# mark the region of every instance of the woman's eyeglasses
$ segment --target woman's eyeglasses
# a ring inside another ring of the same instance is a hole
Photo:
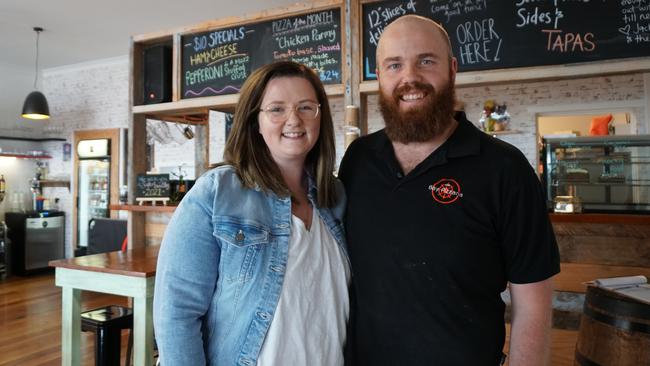
[[[304,120],[312,120],[317,118],[319,113],[320,104],[306,101],[308,102],[302,102],[295,106],[291,106],[286,104],[274,103],[260,109],[261,112],[265,112],[272,122],[283,122],[289,119],[292,112],[296,113],[298,117]]]

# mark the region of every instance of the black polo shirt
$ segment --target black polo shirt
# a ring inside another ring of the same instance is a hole
[[[449,139],[406,176],[402,173],[391,144],[383,130],[361,138],[351,144],[341,164],[339,175],[345,186],[348,199],[346,218],[347,239],[353,274],[354,294],[349,342],[356,365],[456,365],[463,366],[498,365],[504,341],[504,304],[500,296],[509,281],[515,283],[530,283],[544,280],[559,272],[559,254],[548,216],[541,184],[528,162],[518,148],[480,132],[461,114],[457,114],[458,126]]]

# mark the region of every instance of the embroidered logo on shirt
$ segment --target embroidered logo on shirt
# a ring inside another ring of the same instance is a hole
[[[458,198],[463,197],[459,183],[452,179],[444,178],[429,186],[429,190],[431,190],[433,199],[440,203],[445,204],[449,204],[455,202]]]

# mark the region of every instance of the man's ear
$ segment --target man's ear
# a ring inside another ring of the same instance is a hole
[[[458,63],[456,57],[451,56],[451,63],[450,67],[452,68],[454,74],[456,74],[458,69]]]
[[[455,80],[458,68],[458,66],[457,59],[454,57],[452,57],[450,61],[450,82],[454,83],[455,85]]]

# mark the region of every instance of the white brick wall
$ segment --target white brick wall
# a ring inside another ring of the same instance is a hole
[[[118,128],[127,128],[129,115],[128,96],[128,57],[117,58],[47,70],[43,70],[43,90],[47,97],[52,118],[43,125],[43,137],[64,137],[69,143],[73,143],[73,131],[80,130]],[[57,197],[61,199],[60,208],[66,212],[66,256],[72,256],[72,215],[74,186],[69,191],[65,188],[46,188],[44,194],[49,197]],[[73,159],[64,163],[62,156],[63,142],[48,142],[43,145],[54,157],[50,160],[50,175],[66,177],[72,182]]]
[[[467,115],[470,121],[477,123],[485,100],[492,99],[500,103],[506,103],[511,117],[510,128],[520,133],[509,135],[501,135],[498,137],[516,146],[526,155],[532,166],[536,166],[537,156],[536,132],[536,113],[542,111],[549,113],[556,111],[566,113],[573,111],[596,114],[618,109],[630,110],[639,123],[634,133],[648,133],[647,108],[645,97],[644,74],[636,74],[583,78],[564,80],[520,83],[507,83],[491,86],[457,87],[457,99],[464,102]],[[368,131],[373,132],[383,127],[383,122],[377,106],[379,96],[373,95],[368,98]]]

